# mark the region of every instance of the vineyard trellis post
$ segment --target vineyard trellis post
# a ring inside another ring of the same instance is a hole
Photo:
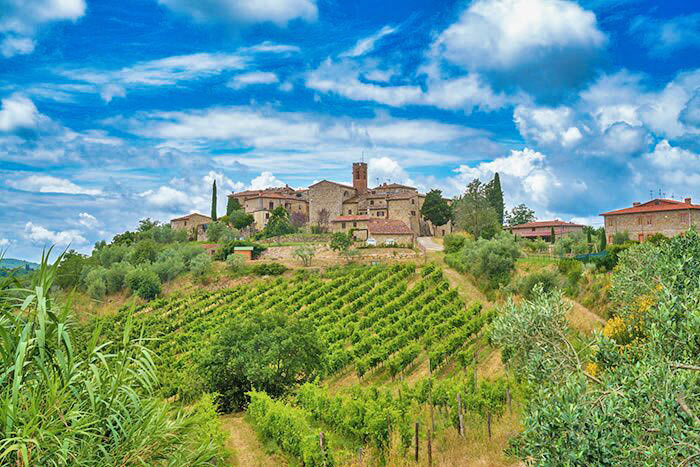
[[[428,360],[429,378],[430,382],[429,389],[430,413],[431,423],[431,429],[434,433],[434,409],[432,391],[432,383],[433,385],[432,376],[432,366],[430,358]]]
[[[431,431],[432,430],[428,429],[428,443],[427,447],[428,451],[428,466],[432,467],[432,450],[431,435]]]
[[[463,413],[461,396],[459,393],[457,396],[458,405],[459,427],[459,432],[460,436],[464,437],[465,436],[464,431],[464,424]]]
[[[320,449],[322,456],[323,460],[323,464],[325,467],[326,463],[326,458],[324,446],[324,435],[322,431],[321,431],[319,435],[319,441]]]
[[[419,422],[416,422],[415,425],[415,462],[418,462],[419,458]]]
[[[490,441],[492,436],[491,427],[491,414],[489,411],[487,414],[488,437]]]
[[[506,387],[506,398],[509,410],[510,415],[512,415],[512,401],[509,387]]]

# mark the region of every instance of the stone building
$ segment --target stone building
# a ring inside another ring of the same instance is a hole
[[[631,207],[602,213],[608,243],[612,243],[614,234],[621,232],[627,232],[631,240],[643,241],[656,234],[661,234],[670,237],[686,232],[691,226],[700,224],[700,205],[693,205],[691,198],[685,198],[684,202],[667,199],[656,199],[643,203],[635,202]]]
[[[366,216],[370,219],[399,221],[405,224],[414,235],[433,235],[442,236],[451,232],[452,228],[450,224],[437,228],[421,216],[420,212],[425,198],[416,188],[395,183],[389,184],[385,183],[373,188],[368,187],[368,168],[366,162],[353,163],[352,172],[352,186],[327,180],[323,180],[313,184],[305,190],[294,190],[289,187],[275,188],[264,190],[240,192],[229,195],[239,200],[246,211],[253,214],[259,227],[263,228],[272,206],[276,207],[274,199],[286,200],[283,204],[290,214],[298,209],[307,213],[308,221],[311,225],[319,225],[326,222],[330,223],[341,216]],[[306,203],[303,207],[297,203]]]
[[[509,227],[513,234],[522,238],[535,239],[543,239],[547,241],[551,241],[551,237],[552,227],[554,230],[555,238],[578,232],[582,232],[584,226],[582,225],[556,219],[549,221],[537,221],[511,226]]]
[[[340,232],[347,233],[352,232],[355,239],[362,241],[369,241],[377,245],[414,245],[416,234],[409,228],[407,224],[400,220],[390,219],[381,219],[373,218],[368,215],[347,215],[345,216],[338,216],[331,221],[331,228],[332,232]]]
[[[205,234],[207,226],[211,221],[211,217],[196,213],[191,213],[191,214],[177,218],[171,219],[170,223],[171,229],[183,230],[187,231],[190,239],[201,240],[207,236]]]
[[[272,211],[276,208],[281,206],[285,208],[291,216],[295,214],[302,216],[306,223],[309,217],[309,204],[307,198],[307,194],[308,190],[295,190],[287,186],[279,188],[270,188],[263,190],[250,190],[231,194],[228,196],[237,199],[246,212],[252,214],[255,222],[255,228],[260,231],[265,227]]]

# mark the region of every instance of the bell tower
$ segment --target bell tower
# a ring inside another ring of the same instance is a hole
[[[353,186],[358,194],[363,194],[367,192],[368,185],[367,176],[367,163],[363,162],[357,162],[353,164]]]

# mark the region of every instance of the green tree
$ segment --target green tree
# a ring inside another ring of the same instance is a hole
[[[217,222],[217,193],[216,180],[213,181],[212,190],[211,211],[211,216],[210,216],[213,222]]]
[[[284,207],[279,206],[273,210],[266,226],[263,232],[263,236],[270,237],[279,236],[294,233],[296,230],[290,221],[288,213]]]
[[[76,287],[80,284],[81,273],[84,267],[89,264],[90,260],[84,255],[80,254],[74,250],[70,250],[62,255],[60,263],[57,268],[56,283],[61,289],[68,289]]]
[[[478,178],[470,182],[464,195],[455,202],[455,215],[457,226],[473,235],[476,238],[492,238],[499,230],[498,215],[491,205],[486,195],[486,187]]]
[[[334,251],[341,253],[345,252],[351,247],[352,243],[352,237],[348,234],[341,232],[337,232],[332,235],[330,243],[330,248]]]
[[[550,239],[551,243],[555,243],[556,239],[554,227],[550,227]]]
[[[283,396],[290,388],[313,378],[322,371],[324,358],[324,350],[314,329],[309,322],[300,320],[285,313],[273,311],[252,312],[249,316],[238,320],[231,320],[200,364],[200,368],[207,386],[207,390],[218,393],[222,411],[229,412],[242,408],[246,402],[245,393],[253,389],[262,390],[273,397]]]
[[[137,230],[138,232],[143,233],[147,232],[156,227],[160,225],[159,221],[154,221],[149,218],[147,218],[139,221],[139,226],[138,224]]]
[[[303,265],[307,267],[310,266],[312,260],[315,255],[315,250],[313,246],[307,245],[303,245],[298,247],[294,251],[294,255],[298,257],[302,261]]]
[[[232,196],[229,196],[228,199],[227,204],[226,215],[229,216],[235,211],[243,210],[243,208],[238,200]]]
[[[536,220],[535,212],[524,204],[520,204],[512,208],[510,212],[506,214],[506,220],[509,226],[513,226],[527,223],[532,222]]]
[[[616,245],[620,245],[629,242],[630,240],[629,232],[627,231],[624,231],[620,232],[616,232],[613,236],[612,242]]]
[[[150,300],[156,298],[161,291],[161,282],[157,274],[149,267],[144,266],[131,270],[126,276],[126,282],[132,292],[146,300]]]
[[[505,208],[499,173],[496,172],[493,179],[485,186],[485,193],[489,203],[496,213],[497,215],[499,224],[503,226],[504,216],[504,210]]]
[[[249,214],[242,210],[236,210],[231,213],[229,217],[231,225],[236,229],[241,230],[246,228],[253,224],[254,220],[254,216],[251,214]]]
[[[157,246],[153,240],[148,239],[146,240],[142,240],[138,242],[131,253],[130,262],[135,265],[146,263],[151,263],[155,261],[157,256]]]
[[[435,226],[441,226],[446,224],[452,219],[452,210],[447,201],[442,196],[441,190],[434,189],[427,193],[421,209],[421,215]]]
[[[604,228],[603,230],[600,231],[600,251],[602,252],[606,250],[607,246],[607,240]]]

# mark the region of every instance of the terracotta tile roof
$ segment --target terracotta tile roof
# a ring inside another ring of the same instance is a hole
[[[385,235],[397,234],[401,235],[408,234],[413,234],[413,232],[403,221],[387,219],[371,219],[368,224],[368,229],[370,234]]]
[[[330,222],[338,222],[359,221],[366,221],[370,220],[370,217],[366,215],[348,215],[344,216],[340,216],[335,218]]]
[[[212,219],[208,216],[203,215],[195,212],[195,213],[188,214],[188,215],[176,218],[171,219],[171,222],[175,221],[191,219],[190,218],[196,215],[203,217],[210,220]]]
[[[550,231],[541,231],[537,232],[529,231],[523,232],[517,232],[517,236],[527,238],[543,237],[547,237],[550,235]],[[555,229],[555,236],[560,236],[572,233],[571,231],[567,231],[563,229]]]
[[[557,220],[545,221],[538,221],[532,222],[510,226],[510,228],[515,229],[533,228],[542,227],[562,227],[566,226],[573,227],[583,227],[583,225],[563,221],[556,219]]]
[[[396,194],[388,195],[388,200],[401,200],[410,199],[415,197],[419,195],[416,193],[400,193]]]
[[[700,205],[691,204],[689,197],[686,202],[667,199],[656,199],[631,207],[607,212],[600,214],[602,216],[641,213],[667,211],[676,211],[694,209],[700,209]]]

